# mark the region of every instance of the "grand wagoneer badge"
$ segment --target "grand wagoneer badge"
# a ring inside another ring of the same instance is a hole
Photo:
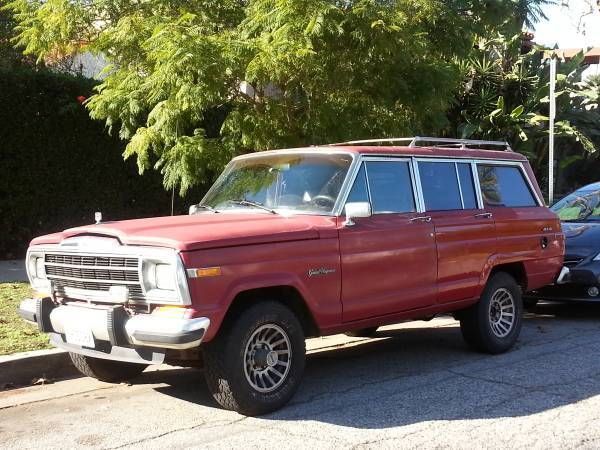
[[[337,271],[334,269],[326,268],[324,267],[320,267],[322,268],[309,269],[308,271],[308,275],[309,277],[325,275],[332,273],[334,273]]]

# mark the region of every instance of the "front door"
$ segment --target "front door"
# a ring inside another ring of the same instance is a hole
[[[395,159],[369,159],[363,162],[347,202],[370,202],[373,216],[354,220],[354,226],[341,225],[339,232],[342,272],[342,289],[343,321],[347,322],[430,306],[436,302],[437,261],[433,223],[429,217],[417,212],[414,187],[415,183],[410,161]]]

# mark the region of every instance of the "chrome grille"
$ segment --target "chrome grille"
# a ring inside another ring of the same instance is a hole
[[[54,285],[58,290],[60,294],[65,294],[65,287],[85,290],[98,291],[108,291],[110,287],[116,285],[109,283],[103,283],[83,281],[73,280],[66,280],[60,279],[53,282]],[[136,300],[141,300],[144,298],[141,286],[127,286],[129,290],[129,299]]]
[[[123,267],[138,268],[138,259],[136,258],[119,257],[111,256],[107,257],[103,256],[85,255],[55,254],[45,254],[45,263],[52,263],[69,265],[84,266],[116,267]]]
[[[103,269],[74,267],[60,266],[46,265],[46,274],[60,276],[83,279],[95,279],[113,281],[139,281],[139,276],[137,269],[133,271]]]
[[[66,291],[70,288],[85,291],[94,291],[89,293],[91,295],[104,292],[109,299],[108,292],[112,286],[125,286],[128,290],[128,301],[144,301],[144,295],[140,280],[138,257],[106,256],[48,253],[45,257],[45,269],[47,277],[53,284],[60,296],[71,296],[77,299],[77,295]]]

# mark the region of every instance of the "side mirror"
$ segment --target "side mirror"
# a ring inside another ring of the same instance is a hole
[[[346,219],[344,223],[345,226],[352,226],[356,224],[352,219],[359,218],[364,218],[369,217],[372,215],[370,203],[368,202],[350,202],[345,205],[345,209]]]
[[[191,215],[195,215],[199,210],[198,206],[196,204],[189,206],[188,214]]]

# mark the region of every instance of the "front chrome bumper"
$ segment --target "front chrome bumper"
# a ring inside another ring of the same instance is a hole
[[[41,298],[37,299],[26,299],[21,302],[19,309],[19,313],[22,318],[30,322],[36,323],[41,331],[65,335],[67,327],[71,324],[77,324],[77,328],[91,330],[94,340],[109,343],[113,346],[126,347],[137,346],[184,350],[198,346],[201,342],[210,324],[210,320],[204,317],[191,319],[175,317],[168,317],[151,314],[141,314],[130,316],[121,305],[104,306],[84,305],[54,305],[50,298]]]

